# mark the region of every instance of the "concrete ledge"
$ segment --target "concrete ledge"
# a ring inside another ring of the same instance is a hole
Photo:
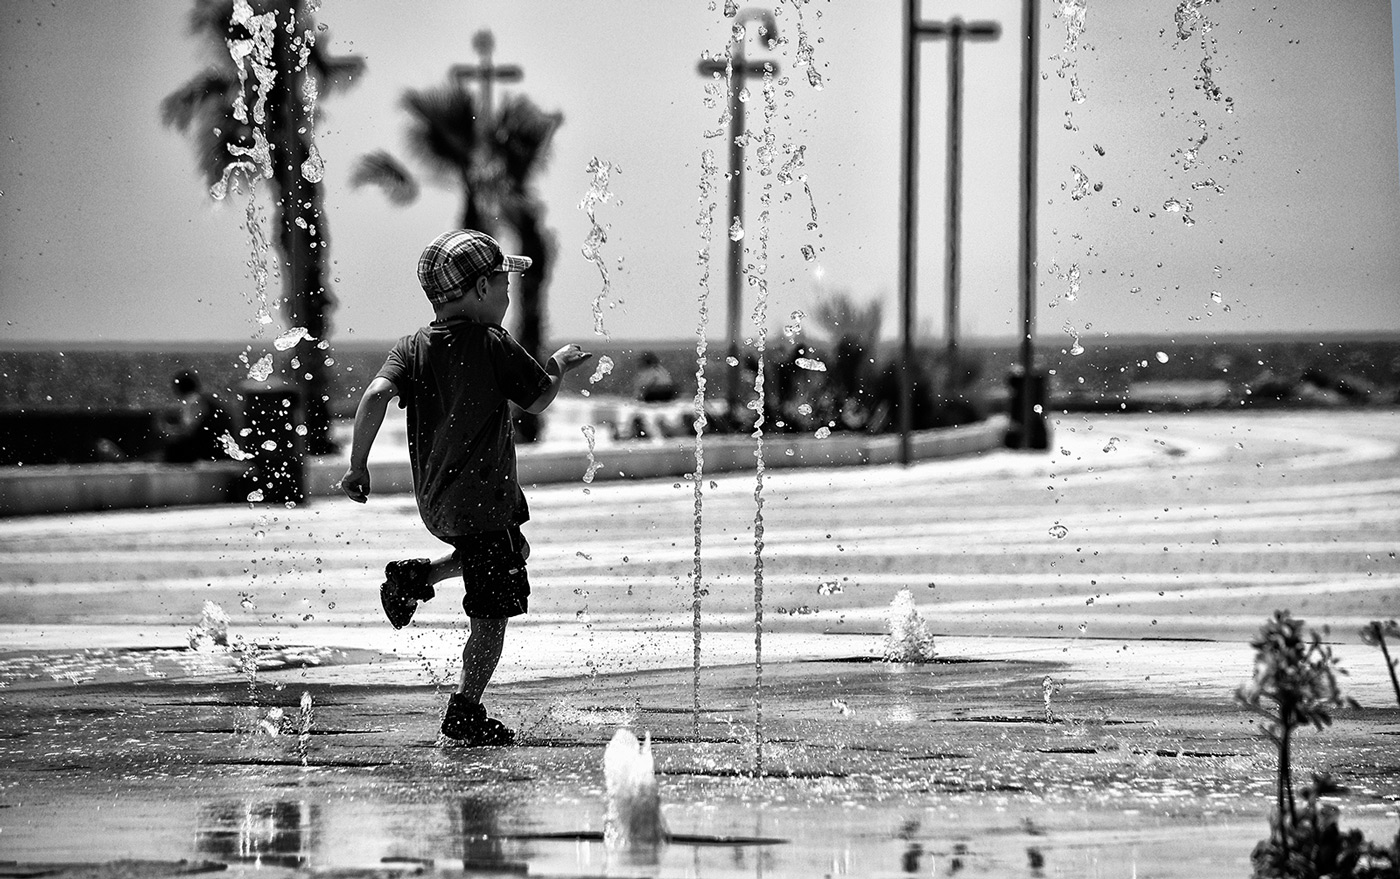
[[[899,459],[899,436],[834,433],[822,440],[810,435],[775,434],[764,439],[765,469],[800,467],[810,468],[855,466],[896,463]],[[630,441],[607,446],[596,451],[594,482],[627,479],[677,477],[695,471],[694,439],[673,438],[657,441]],[[970,455],[1002,448],[1009,421],[1003,415],[970,425],[915,432],[911,438],[911,458],[916,461]],[[519,476],[525,486],[581,481],[590,463],[585,449],[559,450],[526,446],[519,448]],[[703,438],[704,472],[708,474],[756,469],[755,441],[749,436],[721,435]],[[371,463],[374,493],[380,494],[412,492],[412,477],[407,460]],[[307,493],[310,497],[339,495],[335,485],[345,471],[344,459],[320,459],[307,464]]]
[[[117,509],[224,503],[233,500],[236,487],[248,466],[235,462],[210,462],[184,465],[149,463],[117,463],[20,467],[7,467],[0,471],[0,516],[13,516]]]
[[[237,489],[247,465],[235,462],[187,464],[125,463],[0,468],[0,516],[15,516],[242,502]],[[821,439],[808,435],[775,434],[764,439],[765,469],[839,467],[895,463],[899,455],[899,436],[837,433]],[[675,438],[659,441],[630,441],[603,447],[596,455],[595,481],[647,478],[678,477],[695,470],[694,439]],[[1002,447],[1007,427],[1006,417],[998,416],[977,424],[917,432],[911,438],[911,458],[916,461],[976,454]],[[519,450],[519,472],[526,486],[581,481],[589,466],[587,451],[576,449],[560,450],[526,446]],[[749,436],[719,435],[703,439],[704,472],[708,474],[756,469],[755,441]],[[339,496],[336,484],[345,471],[344,457],[310,459],[305,466],[307,497]],[[374,491],[378,494],[412,493],[412,476],[407,460],[373,462]]]

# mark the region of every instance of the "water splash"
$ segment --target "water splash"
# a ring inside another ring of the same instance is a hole
[[[229,646],[228,633],[230,617],[219,604],[212,601],[204,601],[200,621],[188,634],[188,643],[192,649],[205,652]]]
[[[794,54],[793,66],[798,69],[806,68],[806,78],[809,86],[816,91],[821,91],[824,87],[824,81],[821,73],[817,70],[813,44],[804,26],[803,15],[803,3],[793,2],[797,15],[796,27],[797,33],[797,44]]]
[[[299,733],[296,749],[297,755],[303,766],[307,765],[313,720],[313,700],[309,691],[304,691],[301,696],[299,705],[298,722]]]
[[[1055,12],[1055,17],[1063,20],[1065,28],[1065,40],[1062,50],[1055,58],[1060,64],[1057,74],[1059,78],[1068,80],[1070,100],[1076,104],[1084,103],[1087,96],[1079,82],[1077,74],[1077,52],[1085,27],[1087,0],[1061,0]]]
[[[1086,197],[1090,192],[1090,180],[1088,176],[1082,169],[1077,166],[1071,165],[1071,172],[1073,181],[1070,191],[1071,199],[1077,201]]]
[[[629,729],[619,727],[605,750],[603,758],[606,798],[606,810],[604,824],[604,843],[608,849],[652,853],[667,842],[670,835],[660,807],[659,792],[649,732],[641,743]]]
[[[315,337],[304,327],[296,327],[288,330],[274,340],[273,344],[277,351],[285,351],[294,347],[302,341],[315,341]]]
[[[590,483],[594,480],[596,472],[602,465],[595,457],[596,432],[593,425],[583,425],[581,430],[587,442],[588,456],[588,463],[586,471],[582,477],[583,483]]]
[[[236,120],[250,126],[253,144],[250,148],[237,144],[228,144],[227,149],[236,160],[226,165],[220,178],[211,188],[211,195],[218,200],[225,198],[231,185],[237,187],[235,175],[242,174],[249,184],[250,198],[253,183],[257,178],[270,179],[273,174],[271,149],[266,130],[266,106],[270,91],[277,75],[273,55],[276,21],[275,10],[257,16],[246,0],[235,0],[231,22],[244,28],[250,36],[245,39],[226,39],[226,45],[236,68],[239,84],[233,98],[232,114]],[[246,94],[250,72],[255,81],[255,98],[250,115]]]
[[[802,310],[795,310],[791,312],[788,323],[784,324],[782,331],[785,338],[790,342],[794,342],[800,335],[802,331],[802,322],[806,315]]]
[[[603,354],[599,359],[594,372],[589,379],[589,384],[596,384],[613,371],[615,364],[611,357]]]
[[[273,371],[273,359],[271,354],[266,354],[250,365],[247,377],[251,380],[260,382],[265,381],[269,378]]]
[[[755,413],[754,430],[756,472],[754,490],[755,509],[753,527],[754,549],[754,617],[755,673],[753,694],[754,716],[754,773],[761,777],[763,770],[763,697],[764,571],[764,479],[765,475],[764,444],[765,403],[764,376],[766,371],[768,282],[764,274],[768,257],[769,225],[773,183],[765,179],[760,197],[759,228],[754,256],[756,273],[750,275],[749,281],[756,289],[756,302],[751,316],[755,331],[754,346],[757,357],[754,381],[754,398],[748,405]],[[767,69],[763,76],[764,116],[763,141],[771,140],[777,110],[776,97],[772,71]],[[759,152],[760,178],[767,178],[772,174],[773,153]]]
[[[890,604],[887,621],[887,635],[882,659],[888,662],[911,663],[927,663],[935,659],[934,638],[924,619],[917,609],[911,590],[906,588],[899,591]]]
[[[790,157],[777,172],[777,180],[785,186],[797,181],[801,183],[808,202],[809,218],[806,228],[807,231],[815,231],[819,226],[818,214],[813,194],[806,174],[800,172],[805,166],[805,145],[798,145],[794,147],[789,146]],[[805,258],[809,261],[815,259],[815,250],[809,245],[803,247],[802,251]]]
[[[1055,715],[1052,706],[1052,697],[1063,688],[1063,685],[1053,679],[1051,676],[1047,675],[1043,679],[1041,683],[1044,707],[1044,719],[1047,724],[1055,722]]]
[[[601,279],[601,289],[592,302],[595,334],[607,338],[608,334],[604,326],[603,315],[603,302],[610,296],[611,288],[609,272],[601,250],[607,239],[606,227],[599,223],[596,215],[597,205],[608,203],[614,197],[609,187],[612,172],[621,173],[621,169],[610,162],[593,157],[585,169],[592,177],[588,189],[578,207],[588,215],[590,227],[580,251],[586,260],[597,266]]]
[[[1198,35],[1203,57],[1193,78],[1197,88],[1209,101],[1225,103],[1227,113],[1233,112],[1233,99],[1225,95],[1215,80],[1216,66],[1214,60],[1217,53],[1217,45],[1213,33],[1215,25],[1206,15],[1205,8],[1212,0],[1181,0],[1174,12],[1177,40],[1183,43]]]

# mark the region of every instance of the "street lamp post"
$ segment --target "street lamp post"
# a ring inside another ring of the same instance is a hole
[[[925,37],[948,38],[948,116],[946,182],[945,283],[949,381],[955,381],[959,370],[958,330],[960,290],[961,87],[962,71],[962,44],[964,40],[986,41],[998,38],[1001,26],[994,22],[965,23],[957,17],[947,22],[923,22],[916,19],[916,0],[906,0],[904,22],[904,91],[901,232],[902,344],[899,419],[901,464],[910,464],[911,454],[916,256],[917,196],[919,76],[918,40]]]
[[[730,221],[739,220],[742,224],[743,208],[743,154],[742,137],[745,127],[745,104],[739,98],[749,76],[777,76],[778,66],[774,61],[752,62],[746,58],[743,39],[737,39],[735,47],[727,60],[701,60],[696,69],[704,77],[724,76],[729,78],[730,125],[728,150],[730,170],[728,192]],[[741,394],[740,335],[743,243],[731,235],[728,250],[727,324],[728,344],[728,380],[726,386],[726,405],[730,418],[736,418]],[[755,21],[760,24],[760,33],[770,42],[777,38],[776,20],[769,10],[745,9],[735,17],[735,28],[746,28],[747,23]]]

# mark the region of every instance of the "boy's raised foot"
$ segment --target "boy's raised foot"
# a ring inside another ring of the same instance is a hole
[[[471,702],[464,694],[453,694],[450,699],[445,717],[441,725],[441,731],[444,736],[462,745],[471,746],[506,746],[514,743],[515,733],[498,720],[488,717],[484,706],[479,702]]]
[[[410,622],[419,602],[431,599],[436,592],[427,580],[431,563],[428,558],[392,561],[387,565],[385,571],[386,580],[381,586],[381,604],[388,619],[395,629],[403,628]]]

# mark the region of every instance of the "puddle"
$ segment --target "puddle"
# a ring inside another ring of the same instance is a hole
[[[16,805],[8,815],[5,874],[54,860],[61,844],[63,861],[107,862],[114,851],[133,852],[142,859],[226,864],[233,876],[276,866],[336,875],[352,870],[390,876],[403,869],[425,875],[498,875],[708,877],[806,877],[829,875],[1155,876],[1248,875],[1248,853],[1263,831],[1263,820],[1252,814],[1223,819],[1189,815],[1170,818],[1133,809],[1092,810],[1009,792],[946,796],[916,802],[900,797],[879,801],[846,798],[839,789],[824,793],[822,784],[789,781],[756,786],[737,781],[724,788],[709,784],[705,802],[664,807],[674,836],[654,853],[611,852],[602,841],[603,805],[543,785],[524,799],[511,792],[421,800],[356,796],[327,799],[305,788],[261,799],[166,800],[122,797],[122,809],[104,809],[90,797]],[[87,830],[81,838],[56,840],[41,818],[58,813]],[[1352,823],[1375,833],[1387,824],[1379,811]]]
[[[102,648],[71,652],[42,652],[0,656],[0,689],[25,689],[66,684],[108,684],[143,680],[197,677],[246,672],[238,654],[227,649],[202,650],[188,647],[166,648]],[[371,651],[344,648],[253,644],[248,654],[255,659],[257,672],[263,672],[362,663],[381,654]]]

